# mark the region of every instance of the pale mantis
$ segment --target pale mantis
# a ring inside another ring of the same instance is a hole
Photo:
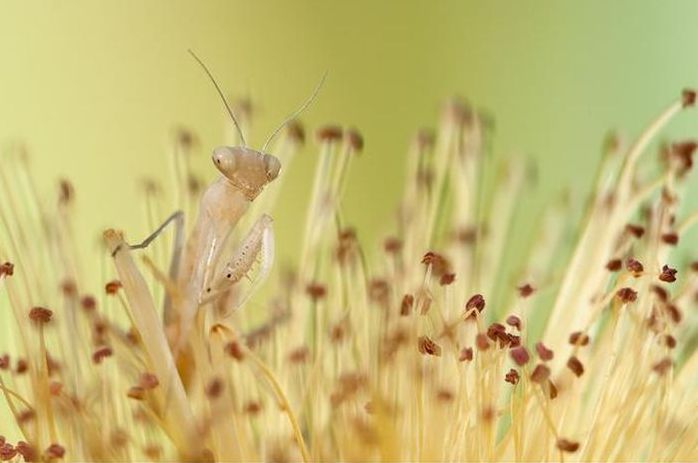
[[[242,146],[221,146],[214,149],[212,155],[213,164],[221,175],[206,188],[200,200],[199,212],[191,234],[183,246],[183,213],[179,211],[173,214],[156,230],[140,244],[130,245],[130,249],[146,248],[171,222],[176,224],[175,244],[168,277],[182,293],[176,300],[166,297],[164,314],[165,324],[175,328],[179,341],[176,352],[185,340],[200,307],[229,289],[246,275],[257,260],[261,260],[260,272],[248,294],[236,305],[242,305],[252,293],[252,289],[267,276],[273,259],[274,243],[271,217],[265,214],[259,217],[220,272],[216,274],[215,270],[223,257],[224,243],[236,225],[262,190],[279,175],[281,163],[275,156],[265,153],[266,147],[284,127],[310,105],[324,82],[325,77],[318,83],[310,97],[273,132],[259,151],[246,146],[245,138],[235,115],[214,77],[203,62],[190,49],[190,53],[208,75],[234,124],[241,141]],[[112,252],[113,257],[119,252],[118,248]]]

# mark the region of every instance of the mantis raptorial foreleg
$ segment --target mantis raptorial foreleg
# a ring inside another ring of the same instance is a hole
[[[272,226],[272,218],[264,213],[255,223],[240,243],[228,262],[207,285],[201,300],[202,304],[211,301],[233,287],[250,273],[254,264],[260,262],[260,267],[258,273],[252,280],[252,284],[243,297],[238,299],[236,306],[242,306],[247,302],[256,289],[267,277],[271,269],[274,257],[274,238]]]
[[[212,264],[214,259],[205,259],[196,266],[192,274],[192,282],[189,286],[180,306],[179,319],[177,330],[177,339],[174,343],[174,352],[175,358],[188,341],[191,328],[196,324],[204,320],[197,321],[197,315],[202,315],[200,308],[204,305],[222,296],[248,275],[257,261],[262,262],[258,274],[252,281],[252,285],[245,292],[244,296],[235,302],[235,307],[240,307],[249,299],[259,285],[268,275],[272,265],[274,245],[271,225],[272,221],[271,217],[265,214],[257,220],[238,246],[232,257],[220,272],[216,272]],[[209,283],[209,274],[215,275]],[[224,319],[227,314],[223,313]]]

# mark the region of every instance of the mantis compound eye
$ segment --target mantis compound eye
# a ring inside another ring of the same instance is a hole
[[[212,156],[212,160],[217,169],[225,176],[228,177],[236,170],[237,165],[235,153],[228,147],[222,146],[214,149]]]
[[[278,176],[281,166],[280,161],[275,157],[271,155],[265,154],[264,157],[264,162],[265,170],[267,177],[268,181],[274,180]]]

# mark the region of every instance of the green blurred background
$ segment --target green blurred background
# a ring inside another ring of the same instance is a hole
[[[347,221],[355,225],[365,243],[390,231],[390,218],[402,189],[404,152],[416,128],[436,123],[440,102],[457,93],[496,116],[495,150],[500,156],[529,155],[540,162],[538,187],[522,202],[522,223],[512,237],[513,246],[525,244],[538,212],[569,185],[578,199],[588,189],[604,134],[613,127],[633,135],[686,85],[698,86],[698,2],[688,1],[392,1],[223,1],[191,2],[156,0],[115,2],[3,0],[0,4],[0,149],[22,139],[30,147],[37,179],[45,196],[55,195],[57,177],[71,178],[76,186],[78,231],[87,251],[94,248],[99,231],[108,226],[123,228],[134,241],[147,233],[137,181],[146,175],[164,179],[169,169],[166,148],[173,126],[191,126],[201,137],[200,170],[208,169],[210,149],[224,141],[224,114],[213,90],[185,50],[192,47],[205,59],[230,94],[253,97],[260,110],[253,140],[258,146],[273,127],[307,95],[326,69],[330,75],[317,101],[302,119],[313,127],[329,121],[359,127],[366,138],[366,154],[354,165],[344,205]],[[281,261],[295,257],[315,153],[307,148],[290,171],[289,180],[275,216]],[[669,136],[697,135],[698,112],[682,117],[668,129]]]
[[[231,94],[252,97],[260,108],[253,142],[259,145],[271,129],[307,95],[326,69],[330,75],[317,101],[302,119],[312,126],[326,122],[354,125],[364,131],[366,154],[353,167],[345,202],[346,219],[357,226],[364,241],[391,229],[384,218],[391,216],[402,188],[404,151],[417,127],[436,123],[440,101],[455,93],[465,96],[476,106],[489,109],[496,118],[496,152],[529,155],[540,161],[540,184],[530,197],[530,216],[567,185],[581,195],[591,179],[604,133],[615,126],[632,135],[686,85],[698,85],[698,62],[696,58],[698,2],[602,1],[571,2],[361,1],[218,1],[196,2],[168,1],[22,1],[0,3],[0,142],[3,147],[18,139],[28,142],[41,186],[46,194],[54,192],[56,177],[68,177],[76,184],[80,235],[88,241],[106,226],[123,227],[134,240],[146,232],[136,181],[146,175],[164,178],[168,135],[176,124],[192,127],[202,138],[199,166],[207,166],[209,150],[223,141],[223,111],[211,87],[185,50],[193,48],[204,58]],[[276,217],[278,235],[297,237],[309,187],[307,175],[314,162],[314,152],[307,148],[292,171]],[[672,135],[696,134],[698,116],[684,116],[669,129]],[[294,238],[280,241],[282,260],[296,254]]]

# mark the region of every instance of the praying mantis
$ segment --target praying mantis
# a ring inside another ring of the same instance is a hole
[[[204,191],[200,201],[198,214],[191,234],[184,243],[184,218],[182,210],[175,212],[159,227],[141,243],[127,246],[130,250],[146,248],[169,224],[174,223],[176,228],[169,277],[182,294],[175,299],[166,295],[164,306],[164,322],[167,327],[174,327],[179,342],[175,352],[179,350],[193,324],[200,307],[223,294],[246,276],[257,261],[261,262],[259,273],[245,297],[236,302],[241,307],[252,294],[254,289],[269,274],[274,254],[274,241],[271,216],[263,214],[256,220],[226,263],[217,271],[224,258],[225,243],[232,231],[250,207],[252,203],[268,184],[276,179],[281,169],[281,162],[274,156],[265,152],[267,147],[280,131],[310,105],[323,85],[326,73],[317,84],[310,97],[271,134],[259,151],[247,146],[243,132],[233,111],[216,80],[205,64],[193,51],[188,50],[192,57],[197,61],[209,78],[222,101],[233,123],[241,141],[241,146],[219,146],[212,151],[212,162],[220,175]],[[122,248],[118,248],[111,253],[113,258]]]

